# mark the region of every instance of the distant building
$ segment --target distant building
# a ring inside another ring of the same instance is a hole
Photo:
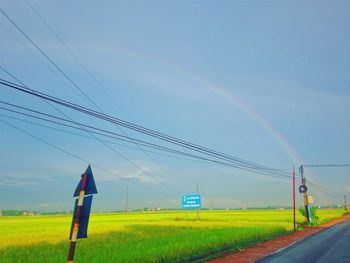
[[[30,211],[22,211],[22,215],[27,216],[31,216],[36,215],[36,212]]]

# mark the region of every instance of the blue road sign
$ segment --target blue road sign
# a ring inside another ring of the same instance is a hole
[[[82,173],[82,178],[85,174],[87,176],[86,180],[85,195],[96,194],[97,192],[96,186],[94,180],[93,175],[90,164],[83,175]],[[77,197],[78,196],[82,186],[82,179],[81,179],[73,195],[73,197]]]
[[[201,208],[201,199],[200,194],[189,194],[187,195],[182,195],[182,209],[197,209]]]
[[[89,219],[92,201],[93,196],[91,194],[90,196],[86,196],[84,199],[82,210],[80,216],[80,221],[78,231],[77,238],[87,238],[87,232]],[[71,239],[73,227],[77,212],[78,206],[78,199],[76,199],[75,204],[74,210],[72,223],[71,227],[70,238]]]

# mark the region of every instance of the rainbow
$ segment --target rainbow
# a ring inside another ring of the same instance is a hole
[[[296,164],[300,164],[304,163],[301,157],[282,134],[257,112],[253,108],[249,107],[249,105],[236,95],[229,91],[223,87],[215,84],[206,79],[205,78],[187,70],[185,71],[181,68],[165,63],[167,62],[158,61],[162,66],[175,71],[185,77],[193,81],[206,88],[217,95],[221,97],[236,107],[243,113],[247,115],[250,119],[256,123],[272,136],[276,141],[285,151],[293,160]]]

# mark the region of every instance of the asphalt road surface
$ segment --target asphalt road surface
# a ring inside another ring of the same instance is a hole
[[[289,263],[293,262],[308,263],[331,263],[346,262],[350,263],[350,218],[349,220],[344,221],[308,237],[280,251],[256,261],[256,263]]]

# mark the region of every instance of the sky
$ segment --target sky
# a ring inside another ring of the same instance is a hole
[[[29,41],[9,20],[4,14],[0,12],[0,66],[17,79],[0,69],[0,78],[18,84],[18,80],[33,89],[96,110],[95,103],[106,114],[245,160],[285,171],[289,175],[293,166],[297,168],[302,164],[325,164],[350,163],[350,22],[348,1],[108,1],[13,1],[1,0],[0,8],[33,42]],[[0,109],[0,209],[22,209],[52,211],[72,210],[74,190],[87,166],[91,164],[98,191],[93,200],[93,211],[111,211],[124,209],[126,186],[128,190],[129,208],[160,207],[180,208],[182,194],[196,193],[198,187],[202,197],[202,206],[210,208],[280,206],[291,206],[291,178],[281,179],[162,152],[99,136],[90,139],[91,134],[62,127]],[[350,193],[349,167],[337,168],[305,168],[305,178],[335,194],[337,198],[325,194],[310,186],[309,191],[314,197],[316,205],[342,204],[342,196]],[[60,111],[73,120],[178,150],[182,149],[131,130],[60,107]],[[42,100],[0,85],[1,101],[62,117],[61,113]],[[76,88],[78,87],[92,100],[93,104]],[[298,193],[298,206],[303,204]],[[45,54],[40,53],[33,43]]]

